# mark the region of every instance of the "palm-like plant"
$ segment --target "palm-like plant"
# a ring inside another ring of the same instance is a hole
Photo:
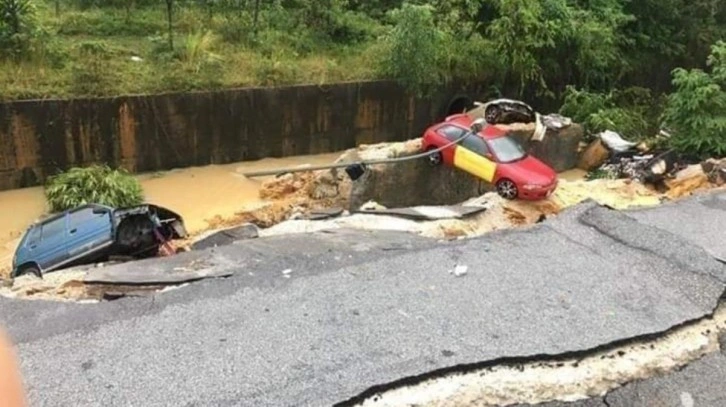
[[[137,179],[123,169],[112,169],[104,164],[81,168],[73,168],[68,171],[49,178],[45,188],[45,196],[52,212],[56,212],[65,210],[89,203],[94,203],[117,207],[126,207],[141,204],[143,200],[143,191]]]

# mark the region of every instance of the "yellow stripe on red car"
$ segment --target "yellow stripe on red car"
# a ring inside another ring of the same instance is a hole
[[[454,153],[454,166],[488,182],[492,182],[498,164],[472,151],[461,146],[456,146]]]

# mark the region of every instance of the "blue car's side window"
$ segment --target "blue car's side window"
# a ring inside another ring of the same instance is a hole
[[[89,221],[96,220],[100,218],[104,218],[106,215],[103,213],[93,213],[93,208],[87,208],[70,213],[70,228],[72,229],[82,225]]]
[[[39,226],[31,229],[29,232],[25,242],[25,246],[33,246],[37,245],[40,240],[41,234],[41,227]]]
[[[65,229],[65,216],[47,223],[43,224],[42,229],[42,240],[46,241],[45,240],[53,238],[64,233]]]

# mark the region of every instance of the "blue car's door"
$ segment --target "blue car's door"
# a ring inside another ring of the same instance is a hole
[[[35,260],[43,270],[56,267],[65,262],[68,258],[68,254],[66,240],[66,230],[68,214],[64,213],[43,223],[41,227],[41,236],[38,243],[29,247],[30,250],[35,253]]]
[[[74,260],[83,257],[112,244],[112,230],[111,211],[101,207],[90,206],[77,209],[69,213],[67,236],[69,260]]]

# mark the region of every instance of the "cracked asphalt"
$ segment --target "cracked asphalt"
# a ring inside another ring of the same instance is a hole
[[[678,371],[666,375],[633,382],[615,390],[602,397],[567,403],[563,402],[543,403],[536,406],[540,407],[649,407],[653,406],[664,407],[721,407],[726,406],[726,392],[723,387],[726,382],[726,353],[722,348],[721,352],[707,355]],[[531,405],[520,405],[512,407],[530,407]]]
[[[132,267],[157,266],[166,260],[170,267],[202,257],[217,269],[234,271],[233,277],[200,282],[148,298],[131,298],[93,305],[0,299],[0,320],[17,344],[32,406],[220,405],[331,405],[354,398],[369,389],[440,370],[512,357],[577,353],[639,336],[652,335],[711,313],[725,289],[726,266],[712,257],[719,244],[706,245],[684,227],[674,231],[662,222],[679,221],[667,215],[643,215],[647,210],[622,214],[587,202],[541,224],[517,230],[495,232],[479,238],[450,242],[440,242],[397,232],[341,231],[250,240],[212,250],[137,263]],[[711,222],[726,222],[726,211],[715,209],[708,213]],[[466,265],[469,273],[458,278],[448,272],[457,265]],[[723,241],[724,233],[710,229]],[[691,199],[681,205],[695,205]]]

